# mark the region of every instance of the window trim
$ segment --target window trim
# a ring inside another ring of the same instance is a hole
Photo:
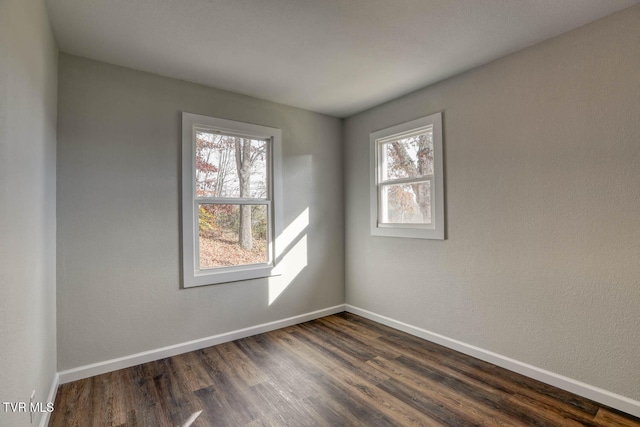
[[[370,133],[370,232],[372,236],[415,238],[445,240],[444,193],[443,151],[442,136],[442,112],[434,114],[403,123]],[[383,180],[381,163],[380,148],[382,144],[423,131],[432,128],[434,155],[434,172],[432,176]],[[382,192],[384,187],[396,184],[422,182],[430,181],[433,194],[431,210],[432,216],[432,224],[412,224],[382,223]]]
[[[182,171],[181,176],[182,198],[182,272],[184,288],[255,279],[277,275],[274,271],[276,262],[276,238],[282,231],[282,216],[281,129],[184,112],[182,116]],[[198,241],[198,211],[195,207],[209,199],[215,199],[215,203],[221,203],[225,198],[195,198],[195,131],[203,129],[231,135],[263,140],[267,140],[267,170],[268,192],[266,199],[228,199],[231,204],[264,204],[268,206],[269,229],[267,233],[269,241],[268,248],[268,263],[264,263],[199,270]]]

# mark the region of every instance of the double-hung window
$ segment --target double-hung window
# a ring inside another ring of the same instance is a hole
[[[183,223],[183,270],[184,286],[188,287],[259,278],[270,276],[275,263],[275,237],[279,231],[281,222],[280,207],[280,129],[187,113],[183,113],[182,177]]]
[[[441,112],[376,132],[370,133],[371,171],[371,182],[370,229],[372,235],[382,236],[434,239],[444,239],[444,197]]]

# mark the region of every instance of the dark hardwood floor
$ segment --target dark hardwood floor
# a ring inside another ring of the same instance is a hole
[[[640,420],[580,397],[354,315],[342,313],[302,324],[63,385],[58,390],[50,425],[58,427],[89,426],[295,426],[448,426],[640,426]]]

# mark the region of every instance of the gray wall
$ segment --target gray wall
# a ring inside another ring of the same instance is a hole
[[[640,42],[640,5],[587,26],[345,120],[346,302],[351,304],[640,401]],[[370,132],[443,110],[447,233],[447,241],[370,237],[368,228],[369,208],[369,158],[368,137]]]
[[[63,54],[59,66],[58,143],[58,370],[63,370],[247,327],[337,305],[344,302],[344,265],[341,139],[342,120],[249,97]],[[285,227],[308,209],[309,224],[304,232],[307,237],[307,265],[270,306],[267,279],[185,289],[181,289],[179,215],[181,115],[183,111],[282,128],[284,213]]]
[[[40,0],[0,0],[0,356],[0,401],[29,401],[32,390],[36,390],[35,400],[45,402],[56,372],[55,290],[56,262],[55,242],[56,230],[55,212],[56,206],[56,116],[57,48],[48,24],[44,2]],[[0,426],[30,426],[29,413],[11,414],[0,407]]]

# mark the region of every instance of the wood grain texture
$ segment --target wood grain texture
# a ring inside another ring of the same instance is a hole
[[[112,427],[233,426],[469,426],[611,426],[640,427],[640,420],[575,395],[349,313],[341,313],[313,321],[62,385],[57,392],[54,411],[49,425],[55,427],[108,426]]]

